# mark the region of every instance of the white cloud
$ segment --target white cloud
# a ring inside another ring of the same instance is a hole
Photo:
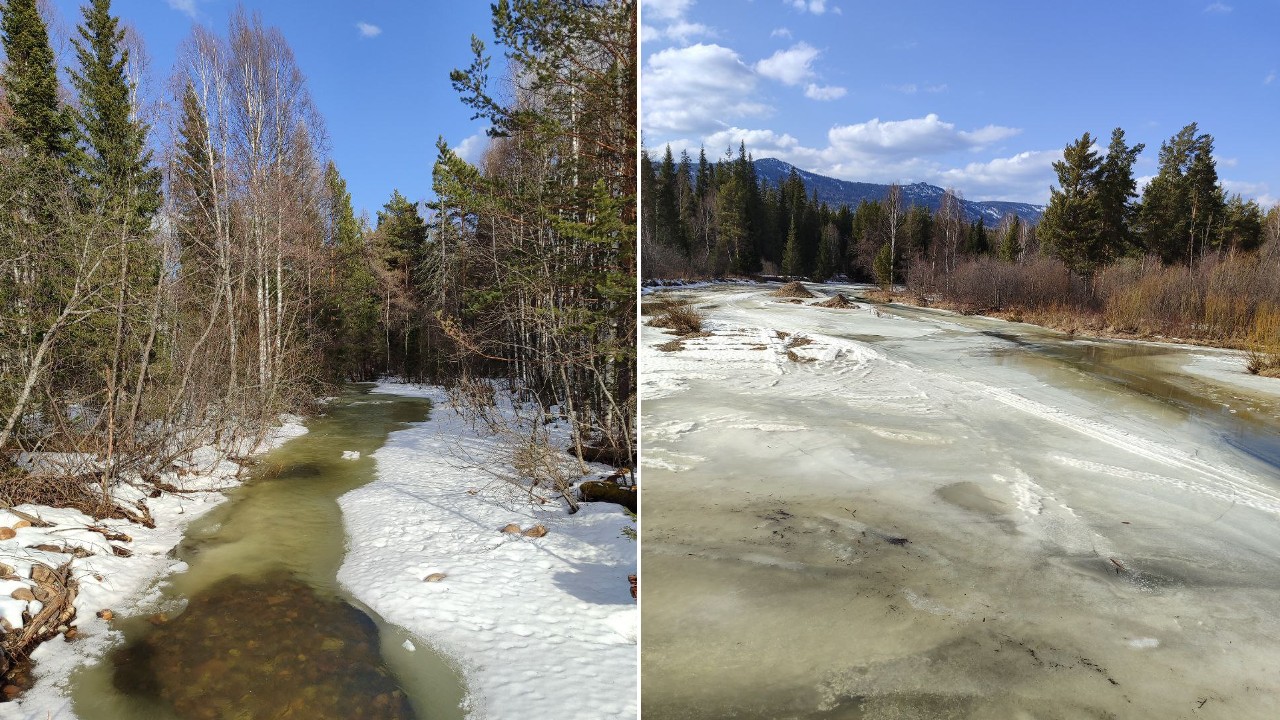
[[[779,81],[789,85],[797,85],[814,75],[811,65],[821,52],[804,42],[800,42],[786,50],[779,50],[771,56],[756,63],[755,70],[762,75]]]
[[[1232,12],[1233,7],[1221,2],[1215,2],[1205,7],[1204,12],[1208,13],[1223,14]]]
[[[372,38],[376,37],[382,33],[382,29],[375,25],[361,21],[354,26],[358,29],[359,33],[362,38]]]
[[[647,25],[642,25],[642,42],[651,42],[663,39],[668,39],[681,43],[685,43],[691,38],[703,36],[715,36],[714,30],[703,24],[681,20],[669,23],[663,28]]]
[[[825,0],[787,0],[791,6],[802,12],[809,12],[816,15],[820,15],[824,13],[826,9],[826,4]]]
[[[911,95],[917,93],[919,88],[915,83],[911,83],[900,85],[890,86],[890,89],[905,94]]]
[[[836,86],[819,86],[810,82],[805,89],[805,96],[813,100],[826,101],[834,100],[844,96],[847,92],[847,88]]]
[[[779,27],[771,31],[770,37],[781,37],[789,39],[792,38],[792,32],[787,27]]]
[[[1277,74],[1275,70],[1271,70],[1266,76],[1263,81],[1263,85],[1270,85],[1276,80]]]
[[[1228,195],[1240,194],[1245,200],[1254,199],[1265,210],[1276,204],[1276,197],[1271,193],[1269,184],[1264,182],[1252,182],[1223,179],[1221,182]]]
[[[675,21],[683,18],[689,7],[693,4],[693,0],[642,0],[641,5],[645,14],[659,19]]]
[[[167,0],[168,5],[172,8],[180,11],[194,19],[196,16],[196,0]]]
[[[465,138],[452,149],[457,156],[471,164],[478,164],[489,144],[490,139],[485,132],[481,131]]]
[[[1046,151],[1026,151],[1007,158],[995,158],[989,161],[970,163],[961,168],[952,168],[937,173],[935,184],[963,188],[967,195],[975,199],[1047,202],[1049,195],[1049,187],[1056,182],[1056,175],[1052,169],[1052,163],[1062,158],[1062,150]]]
[[[968,148],[978,148],[1017,134],[1020,130],[991,125],[971,131],[956,130],[955,125],[941,121],[937,115],[932,113],[922,118],[881,122],[878,118],[862,123],[833,127],[827,134],[832,147],[846,152],[863,155],[916,156],[948,152]]]
[[[708,133],[725,127],[736,119],[762,115],[772,108],[755,100],[757,77],[733,50],[714,44],[699,43],[688,47],[665,49],[649,56],[642,85],[643,125],[646,132],[667,135],[690,133]]]

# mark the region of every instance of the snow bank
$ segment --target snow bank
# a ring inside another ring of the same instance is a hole
[[[83,548],[94,554],[74,560],[72,573],[79,583],[74,624],[78,634],[73,642],[58,636],[33,651],[35,686],[14,702],[0,703],[0,720],[72,720],[69,678],[76,669],[98,660],[124,636],[96,614],[107,608],[119,617],[133,614],[159,596],[158,581],[169,574],[186,571],[186,564],[168,557],[168,551],[179,543],[187,525],[227,499],[223,491],[238,485],[239,465],[224,458],[227,452],[208,446],[195,450],[186,473],[166,472],[160,479],[188,492],[145,499],[157,526],[153,530],[122,520],[96,520],[75,510],[22,504],[15,509],[53,524],[49,527],[19,526],[13,538],[0,541],[0,561],[12,568],[19,580],[1,581],[0,615],[17,627],[26,602],[10,597],[20,585],[30,587],[30,569],[37,561],[56,568],[73,556],[34,548],[40,544]],[[255,449],[242,442],[232,454],[264,453],[308,431],[297,416],[281,415],[280,422]],[[116,499],[129,504],[145,497],[145,493],[130,485],[116,488]],[[131,541],[108,541],[103,534],[85,529],[89,524],[131,537]],[[18,516],[0,509],[0,526],[22,525]],[[110,547],[114,544],[132,552],[130,557],[116,556]],[[26,609],[33,616],[39,603]]]
[[[442,389],[382,383],[373,392],[425,397],[435,402],[430,420],[391,434],[386,445],[373,454],[378,467],[375,481],[340,498],[350,549],[337,576],[345,588],[389,622],[406,628],[458,663],[468,686],[467,710],[471,718],[556,718],[560,720],[637,717],[638,612],[626,576],[636,569],[636,544],[622,533],[632,522],[618,506],[588,503],[572,517],[559,505],[532,507],[525,498],[510,496],[482,468],[507,470],[509,459],[497,440],[473,429],[450,407]],[[499,532],[511,522],[525,529],[540,523],[550,531],[542,538]]]

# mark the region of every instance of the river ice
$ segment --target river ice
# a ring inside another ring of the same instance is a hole
[[[1247,378],[1239,355],[1208,350],[1075,340],[1024,325],[893,306],[824,309],[773,298],[761,286],[717,286],[670,292],[704,308],[711,336],[687,341],[679,352],[657,350],[671,336],[644,326],[641,339],[642,451],[645,482],[642,686],[645,718],[1279,717],[1280,713],[1280,592],[1280,478],[1267,440],[1280,433],[1280,383]]]
[[[442,389],[381,382],[374,392],[428,397],[435,403],[429,420],[392,433],[385,446],[375,452],[376,480],[339,498],[347,533],[352,540],[338,578],[350,592],[390,622],[402,626],[457,662],[467,684],[467,717],[476,719],[543,718],[594,720],[637,717],[637,611],[626,576],[635,571],[636,545],[622,531],[633,524],[619,505],[588,503],[571,516],[557,503],[534,507],[515,487],[496,478],[509,473],[510,447],[455,413]],[[542,523],[550,532],[537,538],[499,532],[509,522],[528,528]]]

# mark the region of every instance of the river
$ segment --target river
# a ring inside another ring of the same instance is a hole
[[[72,679],[75,714],[84,720],[199,718],[378,718],[461,719],[464,689],[459,674],[424,642],[387,623],[352,598],[335,578],[349,542],[358,543],[362,538],[346,538],[336,498],[374,478],[373,451],[382,446],[390,432],[427,417],[431,404],[424,399],[368,394],[367,387],[352,386],[326,406],[324,414],[307,422],[310,432],[261,457],[244,486],[232,491],[230,500],[193,524],[173,555],[190,567],[159,582],[145,614],[116,620],[125,640],[102,661],[79,672]],[[359,460],[343,459],[344,451],[359,452]]]
[[[1280,381],[1249,377],[1237,355],[1207,349],[1077,339],[1031,326],[898,306],[822,309],[772,298],[763,286],[718,286],[673,292],[703,308],[711,334],[670,353],[655,348],[670,337],[651,327],[642,330],[644,498],[642,656],[643,709],[645,718],[1013,718],[1280,717],[1280,617]]]

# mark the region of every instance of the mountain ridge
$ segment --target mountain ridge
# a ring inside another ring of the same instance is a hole
[[[758,178],[776,187],[785,181],[793,168],[797,172],[810,196],[816,192],[819,201],[835,206],[844,204],[854,208],[863,201],[881,201],[887,196],[890,185],[842,180],[807,171],[776,158],[761,158],[754,161]],[[989,226],[995,225],[1008,214],[1014,214],[1024,221],[1038,223],[1046,206],[1036,204],[1004,201],[975,201],[962,198],[960,203],[968,221],[975,221],[980,218]],[[936,213],[946,191],[940,187],[921,182],[901,186],[904,206],[921,205]]]

